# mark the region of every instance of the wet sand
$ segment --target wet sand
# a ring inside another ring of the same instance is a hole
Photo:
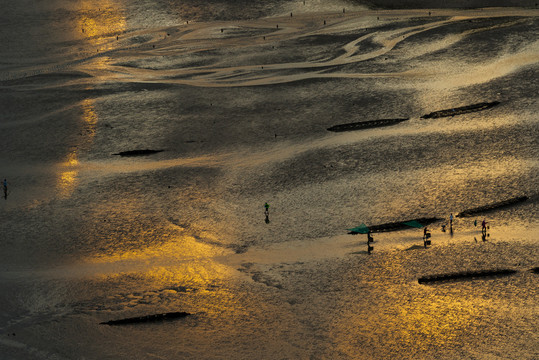
[[[537,10],[521,9],[444,10],[428,13],[424,10],[372,10],[297,14],[252,20],[197,22],[123,33],[96,36],[79,51],[41,63],[12,66],[2,76],[0,103],[8,110],[1,122],[3,150],[0,158],[12,191],[2,204],[1,234],[10,234],[1,242],[2,326],[0,349],[11,358],[168,358],[274,358],[410,359],[499,358],[532,359],[537,355],[537,274],[527,270],[537,266],[538,199],[537,76]],[[376,224],[433,216],[445,219],[451,214],[525,193],[530,201],[485,214],[490,228],[485,242],[471,218],[454,220],[453,231],[441,232],[442,220],[432,225],[432,245],[425,250],[419,228],[374,235],[373,253],[367,254],[366,235],[349,236],[346,229],[365,223]],[[510,277],[421,286],[416,280],[424,275],[511,268],[518,272]],[[501,104],[491,110],[444,119],[419,119],[424,113],[496,99]],[[327,132],[330,125],[373,119],[411,117],[396,126],[341,133]],[[111,327],[98,326],[108,320],[187,311],[191,316],[170,322]],[[135,149],[164,149],[150,156],[124,158],[112,154]],[[269,202],[269,223],[264,222],[264,202]]]

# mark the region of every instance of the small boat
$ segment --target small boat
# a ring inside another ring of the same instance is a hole
[[[501,103],[498,100],[493,102],[484,102],[455,108],[442,110],[433,112],[422,116],[423,119],[433,118],[450,117],[467,113],[475,112],[484,110],[489,109]]]
[[[336,125],[331,127],[327,129],[328,131],[339,132],[360,130],[364,129],[389,126],[395,125],[404,121],[409,120],[409,118],[398,118],[396,119],[386,119],[372,120],[360,122],[349,123]]]
[[[365,226],[365,224],[362,224],[358,227],[352,229],[348,229],[350,234],[364,234],[368,231],[373,232],[385,232],[402,230],[407,229],[411,227],[422,227],[428,225],[437,221],[443,220],[435,217],[430,218],[420,218],[403,221],[382,224],[376,225]]]
[[[528,196],[521,196],[502,201],[474,208],[465,210],[461,212],[456,215],[458,217],[464,217],[471,216],[475,214],[481,213],[494,210],[526,201],[528,198]]]
[[[137,317],[120,319],[118,320],[111,320],[107,322],[102,322],[99,324],[106,325],[121,325],[143,323],[147,323],[160,321],[171,320],[187,317],[192,314],[185,312],[168,312],[170,313],[155,314]]]
[[[434,275],[422,277],[418,279],[418,283],[421,284],[437,282],[455,280],[461,280],[481,278],[495,277],[500,276],[506,276],[511,275],[517,273],[517,271],[512,269],[494,269],[496,270],[491,270],[473,271],[463,272],[444,274]]]
[[[125,151],[114,154],[112,155],[127,156],[142,156],[149,155],[157,153],[164,151],[165,150],[155,150],[147,149],[143,149],[141,150],[133,150]]]

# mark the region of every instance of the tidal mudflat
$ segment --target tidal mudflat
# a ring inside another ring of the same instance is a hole
[[[374,10],[361,5],[275,2],[248,12],[249,16],[233,17],[220,2],[201,3],[105,1],[64,4],[52,2],[34,7],[10,4],[0,16],[7,29],[0,66],[0,165],[8,188],[0,204],[0,288],[0,351],[6,359],[398,359],[536,359],[539,349],[537,319],[538,267],[539,131],[537,94],[539,9],[518,8]],[[372,253],[368,253],[366,235],[348,235],[348,229],[364,224],[385,224],[425,218],[439,219],[427,225],[432,234],[430,247],[423,247],[422,230],[411,227],[373,234]],[[499,269],[512,274],[421,284],[418,279],[438,274],[482,273]],[[339,132],[326,131],[334,125],[366,122],[381,119],[407,119],[391,125]],[[465,112],[446,117],[420,118],[437,111],[499,101],[497,105],[483,111]],[[460,218],[458,212],[523,196],[527,200]],[[99,324],[122,319],[141,319],[118,327]],[[487,220],[488,230],[483,238],[480,222]]]

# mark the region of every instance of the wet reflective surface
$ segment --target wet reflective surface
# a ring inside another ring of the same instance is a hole
[[[491,358],[532,359],[537,358],[537,275],[529,270],[538,265],[539,126],[537,120],[538,10],[528,9],[439,10],[372,10],[340,4],[274,2],[249,7],[242,16],[234,16],[238,3],[104,1],[9,5],[2,16],[11,36],[3,35],[0,90],[1,170],[10,190],[1,202],[0,350],[8,359],[227,358],[269,358],[420,359]],[[366,236],[345,234],[351,227],[433,216],[446,219],[452,213],[522,195],[531,197],[527,202],[470,218],[455,218],[452,231],[440,231],[448,219],[431,225],[432,246],[425,250],[420,228],[374,235],[373,252],[367,255]],[[419,285],[416,278],[427,275],[501,268],[517,269],[515,276]],[[186,310],[193,316],[168,322],[116,327],[98,325],[102,321]],[[411,119],[394,126],[341,133],[327,132],[328,127],[343,123],[402,117]],[[501,101],[490,110],[437,119],[420,119],[426,113],[486,101]],[[134,149],[160,149],[160,153],[139,157],[122,157],[113,154]],[[490,225],[484,242],[479,224],[485,218]],[[271,204],[266,220],[263,203]]]

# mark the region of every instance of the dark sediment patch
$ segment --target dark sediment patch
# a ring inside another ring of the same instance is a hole
[[[495,210],[523,202],[528,200],[528,196],[521,196],[517,197],[487,205],[482,206],[475,208],[465,210],[461,212],[456,215],[458,217],[466,217],[481,213]]]
[[[411,229],[413,228],[403,223],[415,221],[424,226],[443,219],[433,217],[429,218],[420,218],[388,223],[376,225],[367,226],[372,233],[377,232],[383,232],[396,231],[406,229]],[[349,234],[355,235],[360,233],[351,231]]]
[[[390,126],[409,120],[409,118],[399,118],[395,119],[383,119],[360,122],[349,123],[336,125],[331,127],[326,130],[336,132],[352,131],[372,128]]]
[[[125,151],[113,154],[113,155],[126,156],[142,156],[149,155],[157,153],[164,151],[165,150],[158,150],[144,149],[140,149],[138,150],[133,150]]]
[[[536,268],[533,268],[529,271],[535,272],[533,273],[539,274],[539,267],[534,267]]]
[[[192,314],[185,312],[172,312],[168,313],[148,315],[139,317],[128,318],[116,320],[112,320],[107,322],[102,322],[99,324],[106,325],[123,325],[143,323],[148,323],[160,321],[172,320],[182,318],[183,318]]]
[[[442,110],[433,112],[422,116],[421,118],[427,119],[430,118],[437,118],[454,116],[468,113],[481,111],[489,109],[501,103],[497,101],[492,102],[486,102],[469,105],[455,108]]]
[[[511,275],[517,273],[517,270],[509,269],[498,269],[496,270],[492,270],[474,271],[444,274],[433,275],[422,277],[418,279],[418,283],[421,284],[437,282],[446,281],[461,280],[465,280],[477,278],[484,278],[502,276],[506,276]]]

